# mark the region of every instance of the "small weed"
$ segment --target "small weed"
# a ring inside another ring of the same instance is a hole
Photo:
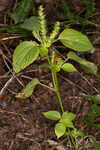
[[[48,119],[57,121],[57,122],[54,129],[56,134],[57,138],[59,138],[63,136],[69,135],[74,146],[75,150],[78,150],[78,147],[75,138],[79,136],[83,136],[82,132],[77,130],[74,126],[73,121],[75,118],[75,114],[68,112],[64,110],[63,103],[60,95],[57,74],[61,69],[67,72],[76,72],[77,70],[71,63],[67,62],[70,58],[71,59],[79,63],[86,71],[90,68],[90,73],[96,74],[97,70],[96,66],[93,64],[83,59],[82,59],[73,52],[69,52],[67,55],[66,53],[67,59],[60,58],[55,61],[56,55],[56,53],[53,49],[50,54],[49,49],[53,43],[59,40],[63,45],[68,47],[72,49],[77,52],[83,52],[88,51],[93,49],[92,45],[86,36],[79,32],[73,29],[66,29],[59,34],[59,37],[58,35],[60,28],[60,22],[55,23],[53,31],[48,36],[48,31],[43,7],[41,6],[40,5],[39,11],[39,15],[40,31],[33,30],[33,36],[40,42],[32,41],[25,41],[21,43],[16,48],[13,55],[13,68],[16,73],[20,72],[22,70],[31,64],[37,59],[39,55],[43,58],[44,57],[46,58],[48,62],[47,66],[51,69],[53,84],[54,88],[48,87],[48,88],[54,90],[57,95],[59,103],[61,110],[61,114],[57,111],[53,110],[46,112],[42,114]],[[16,96],[26,98],[30,96],[33,93],[35,86],[39,84],[43,86],[40,81],[36,78],[33,79],[33,80],[29,82],[27,86]]]

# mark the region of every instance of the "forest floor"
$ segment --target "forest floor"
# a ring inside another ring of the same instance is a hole
[[[54,121],[50,121],[45,118],[42,113],[51,110],[56,110],[61,111],[58,104],[58,100],[56,94],[49,89],[44,88],[46,87],[37,86],[34,93],[30,98],[24,99],[16,98],[16,94],[34,77],[38,77],[44,84],[49,85],[52,83],[51,72],[45,69],[39,69],[38,64],[42,64],[41,60],[37,61],[13,77],[12,77],[14,73],[12,67],[12,56],[15,48],[20,42],[24,40],[23,36],[22,38],[8,38],[13,36],[3,33],[0,36],[0,92],[3,92],[0,96],[0,150],[74,150],[73,146],[69,137],[63,137],[58,140],[54,132],[54,127],[55,123]],[[63,101],[64,109],[68,111],[72,112],[76,114],[76,118],[74,122],[76,128],[84,132],[85,136],[82,138],[78,138],[77,141],[80,150],[93,150],[93,147],[88,138],[91,134],[98,141],[100,141],[100,131],[84,123],[84,119],[88,114],[90,110],[92,102],[91,101],[80,96],[80,93],[83,93],[92,95],[97,93],[100,89],[100,81],[93,75],[85,73],[75,64],[79,68],[79,72],[71,73],[62,72],[58,73],[59,86],[61,95]],[[100,34],[95,34],[100,32],[100,27],[87,26],[87,32],[91,32],[92,42],[96,41],[97,38],[100,37]],[[7,24],[7,22],[12,23],[12,20],[8,19],[8,14],[4,14],[2,10],[1,15],[0,24],[1,28]],[[97,59],[95,53],[92,59],[91,54],[86,58],[90,60],[97,63],[98,67],[100,65]],[[94,44],[95,51],[100,51],[100,38],[99,41]],[[100,14],[94,17],[96,23],[100,22]],[[60,53],[62,48],[59,48]],[[100,3],[99,5],[98,5],[100,10]],[[62,50],[65,52],[65,49]],[[100,121],[97,122],[100,123]]]

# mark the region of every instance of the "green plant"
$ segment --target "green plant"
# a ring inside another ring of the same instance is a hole
[[[7,32],[11,33],[26,34],[30,34],[33,30],[35,31],[39,30],[38,31],[40,30],[40,26],[39,19],[36,15],[35,17],[36,13],[34,5],[34,1],[32,0],[20,0],[22,1],[18,2],[18,5],[14,12],[11,12],[8,14],[10,18],[14,21],[14,24],[13,25],[9,25],[6,27],[2,29],[5,30],[3,29],[7,30]],[[32,13],[33,8],[34,10]],[[30,15],[31,13],[31,17]]]
[[[8,14],[10,18],[14,21],[14,24],[12,25],[8,25],[7,27],[3,28],[1,28],[1,30],[5,30],[10,33],[20,34],[27,35],[31,33],[31,31],[39,31],[40,29],[39,18],[37,17],[37,13],[35,8],[35,4],[33,0],[20,0],[22,1],[18,2],[18,5],[14,12],[11,12]],[[99,26],[99,24],[96,24],[92,22],[89,20],[92,16],[95,9],[95,4],[96,3],[83,0],[81,3],[86,6],[86,10],[85,17],[82,17],[78,15],[75,15],[71,10],[69,6],[65,0],[61,0],[61,4],[63,11],[63,13],[61,13],[61,19],[66,20],[61,24],[66,24],[66,22],[70,24],[81,24],[82,26],[85,25],[91,24],[95,26]],[[49,24],[51,24],[50,22]]]
[[[63,60],[65,59],[60,58],[56,60],[55,61],[56,53],[53,49],[50,54],[49,49],[52,44],[58,40],[60,40],[62,44],[76,51],[81,52],[88,51],[94,48],[86,36],[79,32],[73,29],[66,29],[61,33],[57,36],[59,32],[60,28],[60,23],[56,22],[53,30],[49,36],[48,33],[44,12],[43,14],[43,7],[41,6],[40,5],[39,12],[40,26],[41,30],[39,31],[34,31],[32,32],[34,37],[39,41],[38,43],[34,41],[25,41],[21,43],[21,44],[17,46],[14,52],[13,59],[13,68],[16,73],[20,72],[22,70],[28,66],[32,63],[37,59],[39,55],[42,57],[46,57],[48,62],[47,67],[49,67],[51,71],[52,75],[53,83],[54,87],[52,88],[42,84],[37,78],[35,78],[31,81],[28,84],[17,96],[18,97],[22,97],[26,98],[30,96],[34,90],[35,86],[39,84],[43,86],[45,86],[51,89],[56,92],[59,102],[62,113],[61,114],[55,110],[46,112],[43,113],[45,117],[49,119],[58,121],[55,126],[55,133],[59,139],[62,135],[69,135],[71,139],[75,149],[76,150],[78,149],[75,139],[78,136],[83,136],[83,133],[77,130],[74,126],[72,121],[75,119],[75,114],[68,112],[64,111],[64,109],[60,94],[59,89],[57,74],[61,69],[67,72],[76,72],[77,70],[71,63],[67,62],[70,59],[74,59],[75,55],[70,55],[70,53],[67,54],[67,59]],[[94,68],[94,64],[88,65],[88,63],[90,63],[85,60],[81,62],[82,61],[78,57],[78,63],[83,64],[84,68]],[[93,71],[95,70],[95,74],[98,71],[94,69]]]
[[[91,126],[99,130],[100,130],[100,123],[97,122],[96,124],[95,120],[99,117],[100,117],[100,105],[99,107],[100,103],[100,93],[99,93],[95,95],[91,95],[81,94],[84,98],[88,98],[88,99],[92,100],[93,104],[91,106],[91,110],[88,115],[85,119],[85,123],[86,123]]]
[[[87,25],[91,24],[89,25],[99,26],[99,24],[95,24],[94,22],[90,20],[92,18],[95,8],[95,2],[91,1],[83,0],[80,2],[80,4],[85,6],[86,7],[86,11],[84,16],[82,16],[78,15],[71,11],[71,10],[66,0],[61,0],[61,4],[63,11],[62,15],[61,13],[61,18],[64,19],[63,25],[64,24],[68,23],[73,25],[74,24],[78,24],[82,25],[82,27],[86,25]]]
[[[95,9],[95,2],[91,1],[83,0],[81,2],[81,4],[86,6],[86,10],[85,17],[87,19],[92,16]]]
[[[51,120],[55,120],[59,122],[56,123],[55,130],[55,134],[56,134],[58,138],[64,135],[67,135],[75,137],[75,138],[79,136],[83,136],[84,134],[80,131],[77,130],[74,126],[72,121],[75,119],[76,115],[70,112],[63,112],[62,115],[58,112],[56,111],[47,111],[49,112],[45,112],[43,113],[46,118]],[[73,130],[68,130],[71,129]]]
[[[95,150],[100,150],[100,142],[96,141],[93,136],[89,136],[89,139],[93,146],[94,146]]]

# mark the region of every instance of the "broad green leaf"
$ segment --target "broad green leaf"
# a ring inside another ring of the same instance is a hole
[[[67,128],[74,128],[73,122],[66,118],[67,119],[62,119],[61,118],[60,123],[65,124],[63,125]]]
[[[81,68],[86,72],[89,73],[93,74],[97,74],[98,69],[96,65],[95,64],[88,61],[82,58],[77,55],[75,55],[77,54],[73,52],[69,52],[67,55],[68,58],[73,60],[79,63]]]
[[[75,119],[76,115],[74,113],[70,112],[64,112],[62,116],[62,119],[66,119],[66,118],[70,120],[71,121]]]
[[[44,112],[43,114],[47,119],[54,120],[59,120],[61,117],[60,113],[57,111],[47,111],[49,112]]]
[[[23,21],[24,21],[24,20],[29,14],[32,9],[33,4],[33,0],[21,0],[18,5],[18,6],[14,12],[10,13],[9,14],[11,18],[15,21],[15,24],[19,23]]]
[[[95,149],[96,150],[100,150],[100,142],[97,141],[93,138],[95,137],[90,136],[89,139],[90,141],[93,145]]]
[[[16,73],[20,72],[20,71],[32,63],[36,60],[39,54],[39,49],[35,43],[31,41],[25,41],[23,42],[19,45],[17,46],[14,52],[13,59],[13,68]]]
[[[35,16],[31,16],[30,18],[26,19],[25,19],[24,23],[21,24],[21,28],[26,29],[24,30],[35,31],[39,31],[40,29],[40,22],[39,18]]]
[[[93,49],[93,47],[87,36],[86,36],[80,32],[77,31],[73,29],[65,29],[60,35],[58,39],[66,46],[69,48],[70,48],[76,51],[83,52],[88,51]]]
[[[61,67],[64,71],[69,72],[76,72],[78,70],[70,63],[64,63]]]
[[[55,127],[55,133],[57,137],[58,138],[59,138],[64,135],[66,131],[66,126],[65,128],[64,124],[60,123],[57,123]]]
[[[21,98],[26,98],[32,95],[32,93],[33,93],[36,86],[37,85],[40,83],[38,79],[36,78],[35,78],[31,80],[21,92],[16,95],[16,97]]]
[[[88,98],[94,102],[96,104],[100,104],[100,94],[93,95],[81,94],[81,96],[85,97],[83,98]]]
[[[61,119],[60,118],[60,123],[63,123],[65,127],[71,128],[75,128],[74,127],[72,120],[76,119],[75,118],[75,114],[68,112],[64,112]]]
[[[83,132],[78,130],[75,128],[71,131],[71,132],[74,138],[75,137],[80,137],[78,136],[83,137],[84,135],[84,133]]]

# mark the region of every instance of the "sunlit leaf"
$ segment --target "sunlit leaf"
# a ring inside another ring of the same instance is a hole
[[[59,120],[61,117],[60,113],[57,111],[47,111],[49,112],[44,112],[43,114],[47,119],[54,120]]]
[[[36,60],[39,54],[39,49],[35,43],[31,41],[25,41],[23,42],[19,45],[17,46],[14,52],[13,59],[13,68],[16,73],[20,72],[20,71],[32,63]]]
[[[77,31],[73,29],[65,29],[60,35],[58,39],[67,47],[72,49],[76,51],[83,52],[88,51],[93,49],[93,47],[87,36],[86,36],[80,32]]]
[[[31,80],[21,92],[16,95],[17,98],[26,98],[32,95],[32,93],[33,93],[36,86],[37,85],[40,83],[38,79],[36,78],[35,78]]]
[[[64,71],[69,72],[76,72],[78,70],[70,63],[64,63],[61,67]]]
[[[75,114],[68,112],[64,112],[61,119],[60,118],[60,122],[64,124],[64,126],[70,128],[74,128],[74,126],[72,120],[76,119],[75,118]]]
[[[66,126],[65,128],[64,124],[60,123],[57,123],[55,127],[55,133],[57,137],[58,138],[59,138],[64,135],[66,131]]]
[[[74,113],[70,112],[64,112],[62,116],[62,119],[66,119],[66,118],[70,120],[71,121],[75,119],[76,115]]]

